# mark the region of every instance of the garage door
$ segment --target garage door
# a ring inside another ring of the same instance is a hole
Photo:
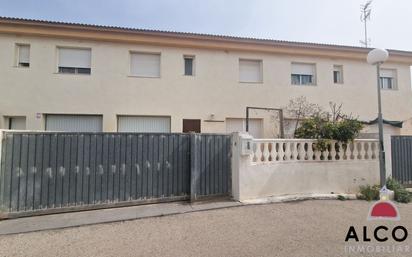
[[[226,121],[226,131],[227,133],[238,132],[245,132],[246,130],[246,121],[245,119],[237,118],[227,118]],[[263,136],[263,120],[261,119],[249,119],[249,133],[255,138],[262,138]]]
[[[55,131],[76,132],[102,132],[102,116],[96,115],[46,115],[46,131]]]
[[[150,116],[118,116],[118,132],[142,132],[165,133],[170,133],[171,129],[170,128],[170,117]]]

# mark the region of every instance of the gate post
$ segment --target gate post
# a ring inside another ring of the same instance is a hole
[[[190,135],[190,163],[191,161],[190,170],[190,201],[192,202],[196,200],[197,198],[197,193],[199,184],[200,174],[200,142],[201,136],[198,134],[191,132]]]

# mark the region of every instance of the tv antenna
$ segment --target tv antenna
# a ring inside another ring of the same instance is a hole
[[[364,40],[360,40],[360,42],[366,49],[370,44],[370,40],[367,35],[367,21],[370,20],[372,0],[368,0],[364,5],[361,5],[361,16],[360,18],[361,20],[364,24]]]

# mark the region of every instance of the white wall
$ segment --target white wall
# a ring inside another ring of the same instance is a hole
[[[245,52],[171,47],[80,40],[60,39],[11,35],[1,34],[0,39],[0,116],[27,116],[27,130],[44,130],[44,114],[50,113],[63,114],[103,114],[103,130],[109,132],[117,130],[117,115],[148,115],[171,116],[171,132],[182,132],[182,119],[202,119],[202,132],[225,132],[225,118],[244,118],[246,106],[275,107],[284,107],[291,98],[305,95],[308,101],[319,104],[327,108],[330,101],[344,104],[344,110],[364,120],[376,119],[376,83],[375,69],[365,62],[353,60]],[[399,90],[382,92],[384,118],[394,120],[403,120],[412,117],[412,97],[409,66],[395,63],[386,63],[384,67],[397,69]],[[83,47],[92,49],[91,75],[56,74],[57,60],[56,46]],[[129,51],[161,53],[161,78],[141,78],[129,76]],[[291,62],[301,62],[316,63],[317,86],[301,86],[291,85]],[[263,83],[239,83],[239,58],[263,60]],[[30,44],[30,68],[22,68],[14,67],[15,43]],[[196,74],[192,77],[183,75],[183,55],[195,55]],[[344,84],[333,84],[332,69],[335,64],[344,66]],[[264,123],[265,137],[273,137],[271,130]],[[264,117],[266,112],[252,112],[251,117]],[[206,122],[213,113],[217,119],[224,122]]]
[[[339,194],[358,193],[360,185],[371,184],[369,185],[379,184],[379,172],[378,159],[368,160],[316,161],[286,161],[270,163],[263,163],[255,164],[251,162],[249,155],[241,155],[241,138],[235,136],[233,146],[233,154],[232,187],[233,197],[237,200],[242,201],[273,196],[290,195],[315,194]]]

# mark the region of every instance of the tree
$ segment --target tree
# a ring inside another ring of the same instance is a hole
[[[298,128],[300,120],[311,117],[318,116],[322,116],[325,114],[322,108],[317,104],[309,103],[304,95],[290,100],[287,106],[284,108],[286,112],[287,117],[295,120],[296,121],[294,125],[294,132]]]

